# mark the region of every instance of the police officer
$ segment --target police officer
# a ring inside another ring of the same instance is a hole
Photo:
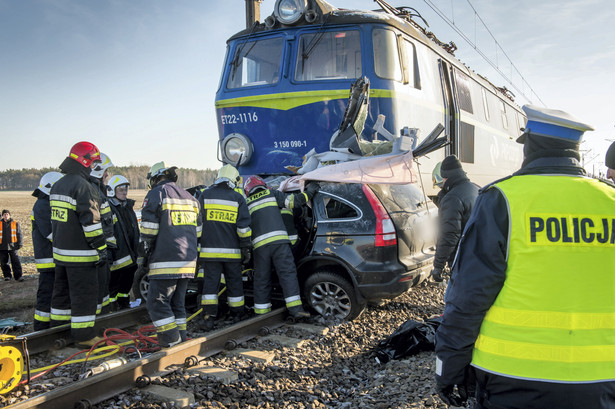
[[[107,196],[113,216],[114,237],[116,238],[116,247],[111,250],[111,258],[109,292],[111,309],[122,309],[129,308],[130,304],[129,294],[137,266],[137,250],[140,236],[138,221],[134,209],[135,201],[127,198],[130,183],[123,175],[112,175],[109,179]]]
[[[611,179],[614,183],[615,181],[615,142],[613,142],[607,151],[605,159],[605,165],[606,165],[608,169],[607,170],[606,178]]]
[[[69,155],[59,167],[65,175],[52,186],[50,194],[53,246],[53,256],[55,263],[55,277],[51,308],[51,326],[65,324],[70,321],[72,336],[79,346],[90,347],[99,341],[94,328],[99,290],[98,283],[99,269],[106,268],[107,260],[106,242],[100,218],[100,193],[89,181],[90,170],[100,158],[100,153],[97,147],[89,142],[78,142],[71,149]]]
[[[465,400],[468,382],[474,372],[478,408],[615,408],[615,361],[613,357],[613,327],[610,323],[615,316],[615,284],[614,218],[615,190],[611,185],[587,177],[579,161],[579,144],[584,131],[593,129],[562,111],[526,105],[527,125],[517,142],[524,143],[524,161],[519,171],[482,189],[463,235],[446,296],[443,321],[436,334],[436,380],[438,393],[446,404],[460,406]]]
[[[32,240],[36,267],[39,273],[39,279],[34,316],[33,329],[37,331],[50,328],[50,311],[55,275],[55,264],[53,258],[51,211],[49,197],[51,188],[63,175],[58,172],[47,172],[41,178],[38,186],[31,195],[37,198],[31,213]]]
[[[100,204],[101,222],[104,234],[106,239],[109,257],[116,246],[116,239],[114,235],[113,220],[113,215],[107,197],[107,186],[106,184],[109,179],[108,168],[114,165],[106,154],[101,152],[101,156],[100,161],[96,162],[90,173],[90,180],[94,187],[99,190],[100,200]],[[108,313],[111,309],[109,292],[110,268],[111,258],[109,258],[106,264],[99,268],[99,301],[97,309],[97,314],[104,313]]]
[[[439,209],[438,217],[439,227],[436,251],[431,275],[434,281],[443,282],[442,273],[447,264],[451,266],[464,228],[471,214],[472,208],[478,194],[478,186],[471,182],[464,171],[461,163],[455,155],[448,155],[434,170],[434,184],[442,184],[437,201]]]
[[[251,176],[244,182],[244,190],[248,196],[247,202],[252,220],[252,243],[254,251],[254,312],[258,314],[264,314],[271,311],[271,270],[272,264],[276,271],[283,291],[285,302],[291,316],[296,318],[309,317],[308,313],[303,310],[295,265],[287,232],[279,209],[286,208],[292,209],[306,204],[319,189],[319,185],[313,182],[308,185],[305,192],[288,195],[278,190],[271,190],[259,176]]]
[[[244,196],[235,190],[239,175],[238,170],[229,164],[225,164],[219,171],[213,185],[202,192],[199,197],[199,202],[202,210],[203,232],[200,242],[200,258],[204,271],[203,292],[201,298],[201,304],[203,308],[203,323],[202,328],[206,331],[213,329],[215,319],[218,313],[218,292],[221,276],[224,274],[230,312],[233,320],[238,321],[244,317],[244,297],[242,275],[242,262],[246,264],[250,260],[251,233],[249,212]]]
[[[147,308],[157,332],[158,342],[161,347],[169,347],[186,340],[186,324],[185,295],[189,280],[194,277],[198,257],[197,242],[201,227],[198,202],[190,193],[176,185],[177,178],[176,167],[167,167],[163,161],[152,165],[147,176],[149,191],[145,197],[142,212],[141,233],[139,247],[139,254],[143,268],[149,269],[149,291],[147,295]]]

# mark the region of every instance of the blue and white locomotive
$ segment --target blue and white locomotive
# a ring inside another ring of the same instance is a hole
[[[329,150],[329,142],[344,116],[351,84],[358,78],[367,77],[370,83],[368,112],[361,138],[370,141],[377,137],[374,126],[379,115],[385,115],[384,127],[395,136],[404,127],[420,129],[419,142],[441,123],[451,144],[417,161],[423,182],[431,181],[431,170],[448,154],[457,154],[471,180],[480,185],[484,185],[519,168],[522,157],[521,147],[514,142],[526,120],[523,113],[506,92],[472,71],[453,56],[454,45],[441,42],[412,19],[406,9],[397,9],[380,0],[382,11],[363,11],[338,9],[322,0],[277,0],[273,14],[265,19],[264,24],[256,22],[230,38],[216,101],[220,153],[224,162],[239,164],[240,174],[290,174],[289,168],[301,166],[303,156],[312,149],[321,152]],[[428,194],[435,194],[430,182],[423,185]]]

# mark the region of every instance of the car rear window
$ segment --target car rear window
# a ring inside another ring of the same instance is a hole
[[[374,185],[369,185],[381,202],[389,214],[399,212],[416,211],[425,201],[424,197],[420,189],[415,184],[395,185],[372,184]]]

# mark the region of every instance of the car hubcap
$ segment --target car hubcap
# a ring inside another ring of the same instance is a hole
[[[311,298],[311,305],[320,315],[333,317],[342,319],[348,316],[352,307],[350,298],[348,295],[342,288],[335,284],[330,282],[322,282],[314,286],[310,294]]]

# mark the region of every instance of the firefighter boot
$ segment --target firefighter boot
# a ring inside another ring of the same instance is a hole
[[[200,325],[201,330],[208,332],[214,329],[215,323],[215,317],[213,316],[203,316],[201,320]]]

